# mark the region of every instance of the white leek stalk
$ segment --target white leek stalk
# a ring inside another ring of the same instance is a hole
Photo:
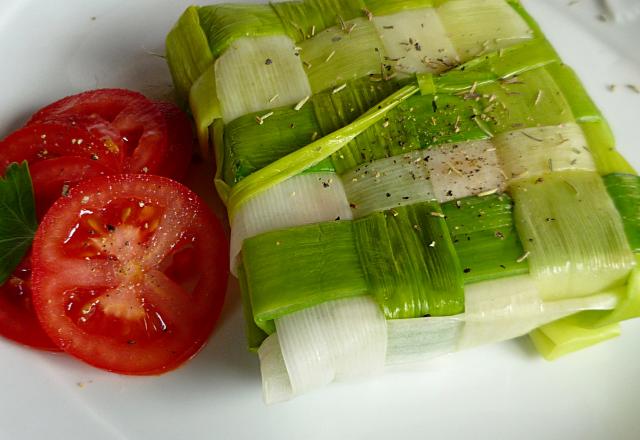
[[[516,227],[524,249],[531,273],[544,300],[553,300],[582,297],[624,285],[636,262],[628,243],[621,218],[606,190],[601,177],[596,172],[576,171],[559,171],[547,174],[543,177],[519,181],[510,185],[510,192],[515,203],[514,215]]]
[[[568,170],[576,170],[595,171],[596,167],[593,157],[587,146],[587,141],[579,125],[575,123],[569,123],[556,126],[534,127],[511,131],[503,134],[497,135],[494,140],[503,169],[511,181],[531,177],[537,177],[550,172]]]
[[[458,348],[463,349],[506,340],[522,336],[543,325],[584,310],[607,310],[615,308],[617,301],[616,294],[603,294],[582,298],[544,302],[535,283],[530,275],[524,275],[468,285],[465,291],[465,322]]]
[[[419,152],[429,171],[436,197],[441,202],[460,199],[465,197],[490,193],[501,192],[504,188],[505,179],[496,154],[496,149],[490,140],[476,140],[464,142],[446,144]]]
[[[294,41],[285,36],[266,36],[253,38],[241,38],[234,41],[215,63],[216,89],[225,124],[245,114],[264,110],[267,115],[267,110],[288,105],[294,105],[311,94],[311,88],[301,60],[296,50]]]
[[[524,19],[504,0],[448,0],[436,9],[443,23],[447,33],[463,62],[483,53],[500,49],[528,40],[533,37],[532,33]]]
[[[618,301],[616,294],[606,292],[588,297],[554,301],[543,301],[531,276],[527,275],[474,284],[466,287],[466,312],[457,316],[385,320],[377,304],[368,296],[329,302],[279,318],[276,322],[277,332],[268,337],[259,349],[264,397],[267,403],[277,403],[326,385],[336,380],[361,377],[381,372],[384,367],[420,363],[438,356],[464,349],[497,342],[522,336],[538,327],[581,311],[614,309]]]
[[[462,330],[465,324],[463,314],[447,317],[435,317],[389,320],[387,324],[388,330],[388,346],[386,360],[386,364],[390,366],[421,363],[436,357],[456,351]]]
[[[369,296],[360,297],[329,302],[284,316],[275,321],[277,333],[270,336],[260,348],[259,353],[263,378],[263,390],[266,403],[274,403],[327,385],[335,380],[340,380],[364,377],[380,373],[384,368],[387,345],[387,334],[386,321],[376,302]],[[282,368],[284,364],[289,380],[284,379]],[[277,353],[277,345],[281,348],[281,359]]]
[[[381,67],[384,57],[382,42],[373,24],[364,18],[358,18],[347,21],[342,25],[331,27],[300,43],[301,50],[301,56],[306,68],[313,93],[333,88],[338,92],[347,81],[365,77],[372,74],[382,75]]]
[[[426,201],[435,200],[434,190],[430,181],[427,166],[420,153],[414,153],[385,158],[364,164],[346,173],[341,176],[348,200],[351,205],[355,218],[363,217],[369,214],[401,206],[414,204]]]
[[[431,8],[409,10],[385,16],[376,16],[372,19],[380,35],[387,54],[387,62],[395,67],[396,71],[400,73],[438,73],[449,69],[459,63],[459,57],[449,38],[435,9]]]

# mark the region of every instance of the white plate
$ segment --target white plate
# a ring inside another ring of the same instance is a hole
[[[60,355],[43,354],[0,340],[0,439],[155,439],[363,439],[415,437],[424,438],[555,438],[606,439],[638,438],[640,393],[640,320],[624,324],[622,337],[549,364],[539,358],[526,338],[436,359],[421,371],[395,372],[363,383],[335,385],[284,404],[266,408],[262,402],[257,358],[245,351],[240,305],[236,295],[230,295],[220,325],[206,349],[185,367],[161,377],[131,378],[105,373]],[[61,96],[91,88],[113,86],[131,87],[156,98],[170,93],[170,80],[164,61],[151,53],[163,53],[164,35],[190,0],[75,0],[55,1],[1,0],[0,5],[0,85],[1,89],[0,138],[19,125],[38,107]],[[525,1],[565,60],[576,69],[613,126],[622,152],[640,169],[638,134],[640,111],[640,96],[622,86],[628,83],[640,84],[640,23],[622,26],[599,22],[593,0],[585,0],[568,7],[569,0]],[[620,84],[616,92],[608,92],[606,84]]]

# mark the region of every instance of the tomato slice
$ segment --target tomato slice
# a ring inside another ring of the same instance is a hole
[[[27,255],[9,279],[0,288],[0,335],[26,345],[41,349],[55,351],[59,349],[42,330],[32,306],[31,294],[31,256]],[[37,216],[40,220],[50,207],[63,193],[82,180],[111,173],[110,169],[93,160],[81,157],[65,156],[36,162],[30,169],[34,190]]]
[[[59,351],[58,347],[54,344],[41,327],[39,323],[32,305],[31,282],[31,258],[28,254],[5,283],[0,286],[0,334],[15,341],[35,348],[52,351]]]
[[[164,166],[158,174],[169,177],[175,180],[182,181],[186,175],[188,169],[191,162],[195,138],[192,123],[186,114],[174,104],[166,102],[156,102],[156,106],[162,113],[167,124],[169,136],[169,156],[171,160],[165,162]]]
[[[81,157],[71,156],[66,156],[37,162],[30,167],[30,172],[34,190],[36,208],[36,212],[39,219],[42,219],[47,211],[60,196],[68,192],[68,190],[80,181],[95,177],[112,174],[112,170],[95,161]]]
[[[70,191],[69,196],[60,198],[47,213],[38,230],[33,244],[33,303],[44,330],[56,344],[69,353],[95,366],[123,374],[158,374],[175,368],[195,354],[207,340],[221,311],[228,277],[228,246],[221,225],[197,195],[178,183],[162,177],[146,175],[111,175],[82,182]]]
[[[28,124],[45,121],[57,120],[61,118],[78,117],[89,118],[96,122],[110,124],[119,134],[119,147],[123,149],[126,157],[125,166],[125,171],[132,173],[142,173],[159,174],[166,163],[172,160],[169,154],[169,144],[167,126],[164,116],[155,104],[139,93],[123,89],[100,89],[82,93],[64,98],[45,107],[34,114]]]
[[[0,174],[3,174],[7,166],[11,163],[26,160],[32,165],[37,162],[53,158],[68,156],[78,156],[93,160],[103,166],[119,172],[122,168],[122,158],[120,153],[117,149],[97,138],[82,126],[60,121],[52,121],[32,124],[16,131],[0,142]]]

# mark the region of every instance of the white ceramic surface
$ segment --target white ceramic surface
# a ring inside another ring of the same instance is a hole
[[[100,372],[64,356],[40,353],[0,340],[0,439],[228,439],[380,439],[384,438],[565,439],[627,439],[640,438],[640,321],[624,323],[622,337],[551,363],[539,358],[526,338],[440,358],[420,370],[394,372],[367,382],[335,385],[284,404],[266,408],[262,402],[257,358],[245,351],[240,303],[236,295],[229,296],[220,325],[205,350],[185,367],[161,377],[131,378]],[[190,0],[1,0],[0,5],[0,138],[21,124],[34,109],[61,96],[91,88],[113,86],[134,88],[156,98],[170,94],[170,78],[162,57],[164,35]],[[623,86],[631,82],[640,85],[640,23],[619,26],[597,20],[595,0],[543,0],[524,1],[564,58],[577,71],[611,123],[623,153],[640,169],[637,137],[640,114],[640,95]],[[618,84],[615,92],[607,91],[607,84]]]

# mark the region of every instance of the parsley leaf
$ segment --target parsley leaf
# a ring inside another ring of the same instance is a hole
[[[7,168],[4,178],[0,178],[0,286],[4,283],[18,265],[27,252],[31,244],[38,225],[35,212],[34,192],[26,160],[23,164],[12,163]]]

